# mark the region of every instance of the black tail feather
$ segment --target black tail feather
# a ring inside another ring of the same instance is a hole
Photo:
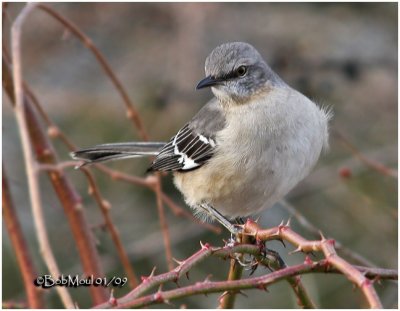
[[[71,153],[71,157],[77,160],[82,160],[87,164],[112,160],[131,158],[136,157],[149,156],[153,156],[157,155],[159,151],[165,144],[161,142],[135,142],[131,143],[116,143],[99,145],[92,147],[84,149],[79,150]]]

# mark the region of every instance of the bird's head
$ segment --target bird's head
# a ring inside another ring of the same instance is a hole
[[[284,83],[280,79],[269,67],[255,48],[247,43],[237,42],[223,44],[215,48],[206,59],[205,66],[206,77],[198,83],[196,89],[211,87],[214,94],[221,102],[232,102],[238,104],[244,104],[250,100],[253,96],[277,84]]]

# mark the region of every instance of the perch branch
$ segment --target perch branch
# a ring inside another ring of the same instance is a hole
[[[302,214],[291,204],[285,200],[281,200],[280,203],[298,222],[299,224],[316,238],[320,238],[320,230],[316,227]],[[375,265],[371,261],[359,254],[354,251],[347,248],[341,243],[337,240],[335,240],[335,248],[344,255],[361,265],[365,266],[374,267]]]
[[[209,278],[201,282],[197,282],[193,285],[166,292],[157,291],[144,297],[150,290],[157,290],[160,286],[169,282],[173,282],[178,283],[179,279],[185,275],[188,277],[190,270],[211,256],[218,257],[225,260],[236,257],[238,253],[251,255],[258,259],[259,263],[267,267],[274,263],[270,258],[263,255],[259,246],[252,244],[239,244],[234,246],[212,247],[207,244],[201,244],[201,249],[188,258],[182,261],[177,261],[179,265],[171,271],[159,275],[155,275],[155,268],[148,277],[142,277],[142,281],[140,285],[123,297],[98,305],[94,308],[133,307],[141,307],[157,303],[167,303],[171,300],[197,294],[204,294],[213,292],[236,291],[247,288],[255,288],[266,290],[266,286],[281,279],[276,277],[288,278],[291,277],[295,278],[297,274],[308,273],[312,272],[317,273],[343,273],[338,269],[325,259],[319,262],[314,262],[307,258],[303,264],[298,266],[287,267],[262,277],[234,281],[210,282]],[[355,266],[356,269],[370,279],[397,279],[398,275],[397,270],[381,269]],[[164,299],[152,299],[157,296]],[[264,283],[265,279],[269,281]]]
[[[371,281],[366,278],[363,274],[350,264],[340,257],[337,254],[334,247],[334,240],[327,240],[323,236],[321,240],[309,241],[290,229],[289,225],[282,225],[269,229],[260,229],[256,223],[250,220],[248,220],[244,227],[245,233],[249,234],[262,241],[277,239],[281,239],[289,242],[297,247],[295,252],[304,252],[306,253],[316,251],[323,253],[328,263],[340,271],[362,291],[368,303],[371,308],[382,308],[382,305]]]

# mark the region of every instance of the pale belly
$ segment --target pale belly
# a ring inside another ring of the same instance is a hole
[[[228,218],[233,218],[255,214],[266,208],[270,207],[285,195],[302,179],[307,175],[316,161],[308,162],[305,168],[304,161],[300,160],[301,156],[297,155],[298,163],[288,163],[291,156],[287,154],[278,153],[272,152],[264,152],[265,159],[261,159],[254,157],[244,158],[239,162],[234,162],[227,159],[213,159],[212,165],[207,164],[196,170],[184,173],[174,173],[176,186],[183,194],[188,205],[196,209],[199,204],[203,203],[207,203],[211,205],[221,213]]]

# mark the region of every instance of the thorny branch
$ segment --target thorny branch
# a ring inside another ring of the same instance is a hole
[[[124,296],[118,299],[113,297],[108,301],[95,307],[100,308],[143,307],[153,304],[159,304],[163,303],[170,304],[172,300],[192,295],[231,291],[238,293],[243,289],[253,288],[267,290],[267,285],[275,283],[283,279],[287,279],[294,278],[300,274],[309,273],[340,273],[345,274],[343,267],[332,264],[332,257],[330,256],[318,262],[313,262],[307,255],[303,264],[287,267],[260,277],[250,278],[239,280],[231,280],[216,282],[211,282],[209,276],[203,281],[197,282],[191,285],[168,291],[160,291],[161,285],[170,282],[178,283],[179,279],[184,276],[188,276],[190,270],[211,256],[219,257],[223,259],[236,258],[238,254],[248,254],[253,256],[257,259],[259,264],[269,267],[276,264],[271,258],[265,257],[258,245],[250,244],[225,245],[224,247],[213,247],[208,244],[201,244],[201,249],[188,258],[182,261],[177,261],[178,265],[176,268],[166,273],[155,275],[155,268],[148,277],[142,277],[142,281],[140,285]],[[364,286],[368,286],[368,279],[391,279],[395,280],[398,276],[397,271],[393,270],[353,266],[355,273],[363,275],[367,278],[364,282]],[[278,227],[266,230],[262,230],[257,227],[251,222],[245,225],[247,231],[256,231],[260,233],[260,238],[272,239],[277,237],[276,231]],[[279,226],[286,231],[287,236],[292,236],[291,241],[296,234],[286,226]],[[320,243],[325,243],[323,239],[320,241],[306,241],[313,245]],[[151,290],[155,290],[152,294],[148,294]],[[308,250],[305,244],[305,250]],[[378,302],[375,306],[379,306]]]
[[[382,305],[378,296],[373,286],[372,282],[367,279],[363,274],[350,264],[340,257],[336,253],[334,240],[328,240],[323,237],[318,241],[309,241],[304,238],[290,229],[289,225],[282,225],[269,229],[264,230],[260,229],[256,223],[250,220],[248,220],[244,227],[245,233],[252,235],[258,240],[264,241],[276,239],[281,239],[289,242],[297,247],[295,252],[322,252],[324,255],[328,264],[332,265],[341,272],[360,289],[361,289],[368,303],[371,308],[382,308]]]
[[[320,238],[320,230],[308,220],[305,216],[301,214],[299,210],[295,208],[292,204],[285,200],[281,200],[279,203],[298,221],[298,223],[316,238]],[[335,240],[335,246],[337,250],[348,258],[361,265],[365,266],[374,267],[375,265],[369,260],[354,251],[349,249],[344,246],[337,240]]]

